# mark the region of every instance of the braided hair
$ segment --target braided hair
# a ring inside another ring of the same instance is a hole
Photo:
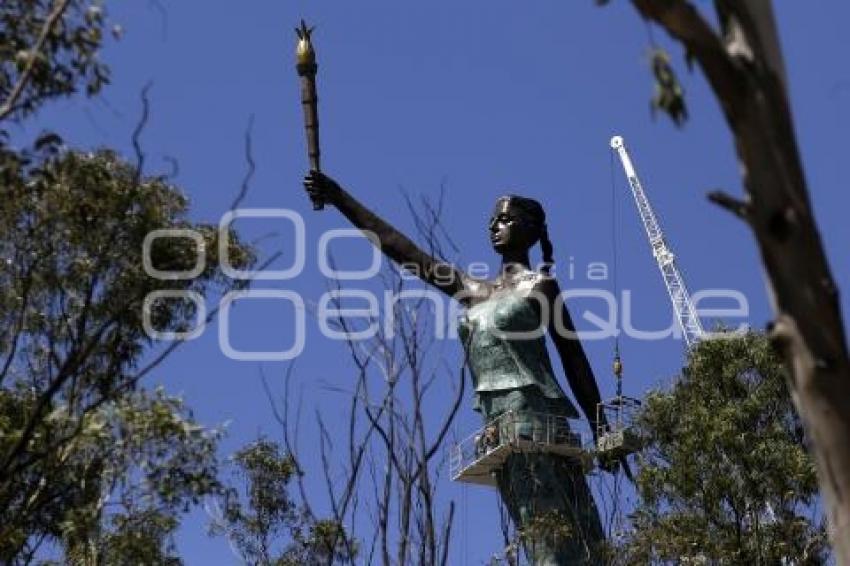
[[[507,195],[498,199],[500,201],[509,201],[511,205],[517,206],[524,214],[524,219],[532,230],[534,230],[534,235],[531,241],[531,245],[540,242],[543,259],[543,264],[540,269],[544,275],[548,275],[554,263],[553,250],[553,246],[549,237],[546,219],[545,212],[541,204],[536,200],[526,197],[515,195]]]

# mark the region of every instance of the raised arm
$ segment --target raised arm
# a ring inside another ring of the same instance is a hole
[[[317,171],[311,171],[304,179],[305,188],[312,198],[334,206],[356,227],[365,233],[384,254],[403,267],[413,267],[420,278],[451,297],[455,297],[464,288],[465,274],[449,263],[437,259],[426,253],[395,228],[363,205],[331,178]],[[377,242],[369,236],[377,237]]]
[[[549,332],[561,360],[565,375],[572,391],[583,412],[591,424],[594,435],[596,434],[597,405],[601,402],[600,394],[594,374],[581,343],[576,334],[575,327],[560,291],[557,281],[553,278],[547,278],[541,284],[542,290],[548,299],[552,314],[549,318]]]

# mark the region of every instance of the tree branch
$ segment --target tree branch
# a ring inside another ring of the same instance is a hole
[[[632,0],[642,15],[659,23],[692,54],[702,68],[724,112],[734,138],[741,167],[744,187],[750,202],[747,216],[761,253],[777,323],[773,333],[784,354],[790,376],[794,401],[810,439],[830,528],[830,538],[839,564],[850,565],[850,434],[850,362],[838,295],[811,206],[784,79],[784,72],[771,5],[765,0],[716,1],[715,5],[726,35],[725,45],[689,2],[674,0]],[[732,197],[720,196],[714,200],[734,211],[743,210]]]
[[[142,104],[142,112],[138,122],[132,134],[131,140],[136,158],[135,185],[138,186],[141,181],[144,167],[145,155],[141,143],[141,135],[147,125],[149,118],[150,108],[149,93],[154,83],[148,81],[141,90],[140,97]]]
[[[727,55],[721,38],[695,7],[687,0],[631,0],[634,6],[644,18],[655,21],[675,39],[682,43],[688,54],[696,60],[707,76],[727,117],[731,119],[734,114],[735,107],[728,102],[737,98],[741,95],[739,71],[734,61]]]
[[[62,16],[70,3],[70,0],[57,0],[43,25],[36,42],[30,50],[28,56],[26,64],[10,94],[0,107],[0,121],[4,120],[15,110],[17,102],[23,93],[32,75],[37,57],[41,51],[50,33]]]
[[[246,196],[250,187],[250,183],[256,171],[256,164],[253,156],[252,131],[253,133],[254,115],[252,114],[249,118],[244,137],[244,145],[245,159],[247,166],[246,172],[240,187],[240,191],[236,196],[230,206],[230,210],[234,210],[238,208]]]
[[[710,201],[730,212],[742,220],[748,221],[751,211],[751,207],[748,201],[738,199],[720,190],[709,192],[707,196]]]

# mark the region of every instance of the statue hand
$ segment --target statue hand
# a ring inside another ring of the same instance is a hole
[[[335,204],[341,191],[341,188],[338,183],[326,175],[316,170],[311,170],[304,178],[303,184],[307,193],[312,201],[331,204]]]

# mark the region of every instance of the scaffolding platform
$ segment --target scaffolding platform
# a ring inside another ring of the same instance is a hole
[[[640,400],[621,395],[601,403],[597,407],[597,450],[598,454],[618,458],[626,456],[637,451],[641,448],[642,442],[634,427],[634,418],[641,405]]]
[[[586,470],[591,465],[593,457],[593,443],[588,441],[587,436],[573,429],[582,425],[577,421],[563,416],[540,413],[511,411],[490,422],[474,433],[451,448],[449,461],[451,478],[455,481],[496,487],[496,473],[511,454],[540,452],[554,454],[579,461]],[[574,428],[570,426],[571,419],[574,423]]]

